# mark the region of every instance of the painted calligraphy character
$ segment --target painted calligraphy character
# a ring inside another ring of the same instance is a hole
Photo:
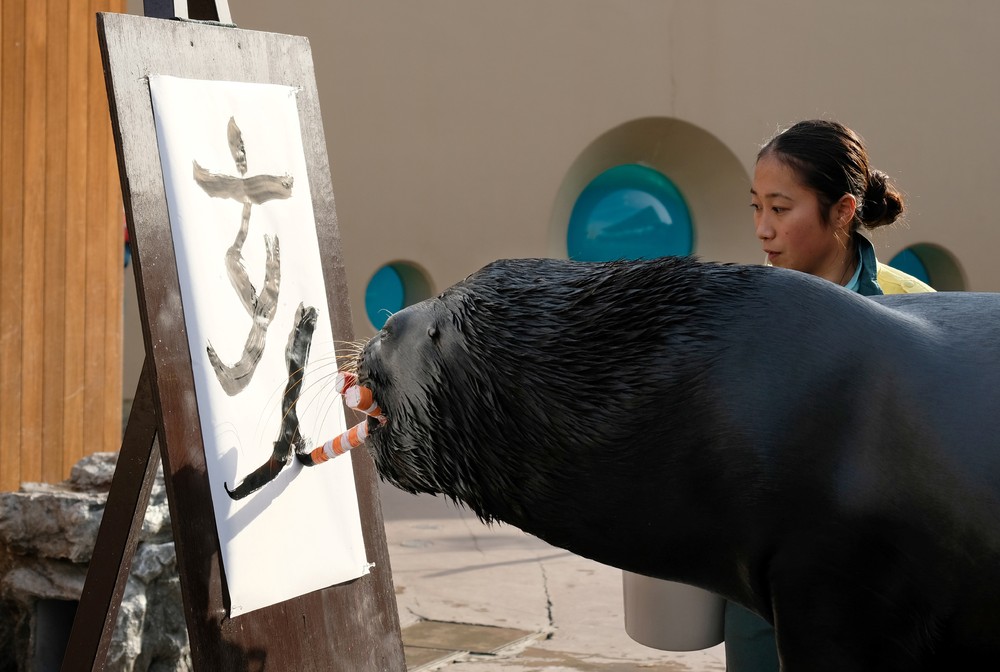
[[[264,286],[258,295],[249,278],[242,256],[242,249],[247,237],[252,205],[275,199],[286,199],[291,196],[293,181],[291,176],[258,175],[246,177],[247,167],[246,152],[241,131],[232,117],[227,128],[228,143],[240,177],[210,172],[194,161],[194,179],[209,196],[234,200],[243,204],[241,225],[234,242],[227,251],[225,262],[229,278],[252,322],[241,359],[231,367],[223,363],[210,343],[207,347],[208,355],[220,385],[231,396],[238,394],[248,385],[262,356],[268,328],[276,313],[280,282],[279,240],[265,235],[266,258]],[[299,303],[285,351],[288,379],[282,401],[281,426],[270,457],[265,463],[253,471],[234,489],[224,486],[231,499],[241,499],[274,479],[290,459],[292,452],[300,452],[306,448],[306,442],[300,433],[296,408],[317,318],[317,310]]]
[[[293,452],[298,453],[308,451],[307,441],[300,434],[296,407],[313,334],[317,318],[317,310],[312,307],[305,307],[300,303],[297,309],[292,330],[289,337],[285,352],[286,365],[289,375],[282,401],[282,420],[278,440],[274,441],[272,454],[268,460],[250,474],[233,490],[224,484],[226,491],[232,499],[237,500],[247,496],[275,478],[289,461]]]
[[[226,254],[226,267],[230,281],[252,321],[242,356],[238,362],[231,366],[223,363],[211,344],[207,345],[208,356],[223,389],[231,396],[245,389],[251,379],[262,356],[267,330],[276,312],[280,281],[280,259],[278,238],[265,235],[266,257],[264,286],[258,295],[249,277],[242,256],[242,249],[247,236],[252,205],[261,204],[274,199],[286,199],[291,196],[293,180],[291,176],[256,175],[246,178],[247,166],[245,148],[240,130],[234,119],[230,118],[227,131],[229,146],[241,177],[210,172],[194,162],[194,179],[209,196],[239,201],[243,204],[242,222],[236,237]]]

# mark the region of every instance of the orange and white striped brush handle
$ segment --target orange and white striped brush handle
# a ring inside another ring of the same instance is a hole
[[[314,466],[329,460],[363,444],[368,436],[367,420],[366,419],[308,453],[296,453],[299,460],[307,466]],[[380,422],[385,422],[385,417],[376,403],[371,390],[357,384],[357,376],[351,372],[339,371],[335,379],[335,387],[338,393],[342,394],[347,405],[351,408],[362,412],[369,416],[378,418]]]
[[[367,419],[344,432],[335,438],[314,449],[308,454],[310,462],[305,462],[309,467],[322,463],[347,452],[362,445],[367,437]]]
[[[344,396],[345,403],[351,408],[376,418],[382,414],[379,406],[375,403],[372,391],[366,387],[358,385],[356,375],[349,372],[339,371],[335,379],[335,390]]]

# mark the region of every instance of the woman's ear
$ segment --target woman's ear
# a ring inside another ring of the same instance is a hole
[[[857,209],[857,201],[856,197],[850,194],[844,194],[838,201],[833,204],[832,209],[833,221],[836,228],[843,228],[846,233],[851,233],[851,224]]]

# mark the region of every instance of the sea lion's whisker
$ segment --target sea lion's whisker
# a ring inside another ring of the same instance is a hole
[[[327,377],[319,381],[314,381],[303,389],[303,397],[308,393],[303,409],[303,415],[309,414],[316,405],[323,410],[315,425],[319,427],[325,426],[328,415],[337,402],[336,397],[341,396],[336,391],[331,384],[331,380]]]
[[[333,390],[344,397],[344,401],[349,408],[377,418],[384,417],[381,410],[374,400],[372,391],[366,387],[357,385],[357,379],[355,375],[344,372],[339,372],[334,378]],[[293,412],[297,412],[297,406],[304,392],[311,389],[311,385],[319,384],[324,385],[328,382],[324,379],[304,386],[282,417],[282,422]],[[286,394],[304,383],[304,377],[287,388]],[[299,428],[297,428],[294,435],[301,436]],[[304,413],[308,405],[302,409]]]
[[[368,422],[366,418],[344,432],[307,453],[296,453],[296,458],[306,466],[314,466],[362,445],[366,440],[368,432],[367,426]],[[382,421],[381,411],[373,401],[372,393],[368,388],[357,385],[356,375],[341,371],[335,378],[334,389],[344,396],[344,400],[347,405],[370,416],[377,417]]]
[[[283,416],[282,422],[288,414],[297,409],[298,405],[302,398],[307,393],[318,387],[321,389],[326,389],[330,382],[329,377],[325,377],[306,383],[304,377],[288,388],[290,391],[296,387],[302,386],[295,401],[289,408]],[[303,408],[303,412],[310,407],[306,401],[307,405]]]

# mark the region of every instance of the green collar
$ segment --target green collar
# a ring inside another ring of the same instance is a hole
[[[872,243],[862,234],[855,232],[852,237],[859,252],[861,268],[857,293],[864,296],[870,296],[883,295],[883,292],[877,281],[878,264]]]

